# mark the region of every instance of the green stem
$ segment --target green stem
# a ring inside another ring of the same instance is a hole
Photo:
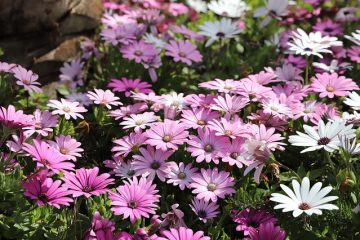
[[[299,180],[301,181],[301,178],[295,171],[281,163],[276,160],[274,156],[271,157],[273,158],[271,158],[273,162],[277,164],[281,167],[293,173],[298,179]]]
[[[308,85],[309,83],[309,64],[310,66],[309,62],[309,58],[310,57],[306,56],[306,63],[305,76],[304,85]]]

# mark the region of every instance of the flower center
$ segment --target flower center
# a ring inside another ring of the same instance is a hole
[[[323,30],[326,32],[332,32],[334,30],[332,28],[328,27]]]
[[[139,50],[137,50],[133,53],[137,56],[142,56],[143,54],[143,52]]]
[[[42,123],[35,123],[34,127],[35,125],[35,129],[42,129]]]
[[[335,90],[336,89],[332,86],[328,85],[326,87],[326,91],[330,92],[334,92]]]
[[[297,207],[302,210],[307,210],[311,208],[309,204],[305,203],[302,203]]]
[[[232,90],[234,88],[230,85],[226,85],[225,84],[224,89],[228,90]]]
[[[258,228],[259,227],[259,223],[254,221],[250,221],[249,224],[250,226],[254,228]]]
[[[160,163],[156,161],[155,160],[152,164],[151,162],[151,168],[155,170],[159,169],[160,167]]]
[[[91,192],[92,190],[93,189],[89,186],[87,186],[83,188],[83,191],[86,192]]]
[[[315,110],[311,109],[307,108],[309,109],[305,109],[304,112],[305,113],[311,113]]]
[[[184,180],[186,177],[187,176],[186,173],[182,172],[181,172],[178,174],[178,178],[182,180]]]
[[[198,120],[197,123],[197,124],[202,126],[205,125],[206,125],[206,121],[202,120]]]
[[[207,216],[207,214],[205,210],[199,210],[197,214],[200,218],[206,218]]]
[[[236,159],[238,159],[236,158],[240,155],[239,154],[238,152],[234,152],[230,154],[231,158]]]
[[[311,52],[312,51],[311,48],[307,47],[303,49],[305,50],[303,51],[307,52]]]
[[[26,85],[30,85],[30,81],[26,79],[21,81]]]
[[[210,144],[206,144],[204,148],[205,152],[212,152],[213,150],[213,146]]]
[[[47,195],[45,193],[41,193],[38,197],[38,199],[45,203],[46,201],[47,203]]]
[[[163,138],[163,141],[166,142],[170,142],[172,139],[173,138],[169,135],[165,135]]]
[[[330,143],[330,139],[326,137],[322,137],[324,138],[320,138],[317,143],[319,144],[317,145],[328,145],[326,144]]]
[[[128,203],[128,207],[134,209],[137,207],[137,204],[135,200],[130,200]]]
[[[212,183],[209,183],[207,187],[208,191],[211,191],[212,192],[216,190],[216,184]]]
[[[135,144],[131,147],[131,151],[134,152],[138,152],[140,147],[140,145],[139,144]]]
[[[133,170],[129,170],[127,173],[128,177],[129,175],[130,177],[135,175],[135,171]]]
[[[144,122],[142,119],[139,119],[135,121],[135,124],[138,126],[142,125]]]
[[[279,110],[278,107],[274,106],[271,106],[270,110],[271,109],[273,111],[277,112]]]
[[[63,111],[67,113],[70,112],[71,109],[67,106],[65,106],[64,108],[63,106]]]
[[[219,32],[215,35],[219,37],[224,37],[226,35],[222,32]]]
[[[230,136],[232,135],[232,131],[228,130],[225,130],[224,134],[225,132],[225,135]]]
[[[186,54],[183,52],[179,52],[179,56],[182,57],[186,57]]]
[[[69,150],[65,148],[60,148],[60,153],[61,153],[65,155],[69,153]]]

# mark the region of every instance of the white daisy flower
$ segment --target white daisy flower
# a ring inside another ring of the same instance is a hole
[[[184,98],[184,94],[182,93],[171,92],[170,94],[163,95],[161,96],[162,100],[161,101],[165,106],[169,107],[173,107],[177,109],[181,109],[186,108],[186,103]]]
[[[187,5],[192,8],[197,12],[207,12],[207,3],[205,1],[201,0],[186,0]]]
[[[335,210],[339,208],[336,205],[327,203],[339,198],[336,196],[329,196],[325,197],[332,189],[331,185],[322,189],[321,190],[322,184],[321,182],[317,182],[314,186],[310,188],[310,182],[309,178],[305,177],[300,184],[298,181],[294,180],[292,182],[293,190],[286,186],[282,184],[280,185],[283,191],[285,191],[286,195],[275,193],[271,194],[270,200],[275,202],[280,203],[273,208],[276,209],[283,209],[283,212],[288,212],[293,211],[293,216],[296,217],[300,216],[304,212],[308,215],[316,214],[321,216],[322,212],[322,209],[331,210]]]
[[[219,21],[211,22],[206,22],[201,26],[199,27],[201,31],[199,33],[209,38],[205,45],[206,47],[210,46],[213,42],[217,41],[220,39],[224,38],[226,39],[233,38],[242,31],[241,29],[229,19],[224,18]]]
[[[348,153],[353,155],[358,154],[360,153],[360,144],[357,143],[357,139],[356,138],[352,139],[348,138],[345,136],[340,136],[340,147],[344,149]]]
[[[349,35],[345,35],[345,39],[346,38],[350,40],[356,44],[360,46],[360,30],[356,30],[355,32],[351,33],[350,37]]]
[[[130,117],[123,117],[124,121],[123,121],[119,124],[122,125],[124,129],[133,128],[136,130],[134,131],[139,131],[140,129],[144,129],[148,126],[149,126],[154,122],[158,121],[159,119],[158,115],[157,117],[153,112],[144,112],[146,113],[138,114],[131,114]]]
[[[319,121],[318,130],[311,126],[305,125],[303,126],[306,134],[297,131],[297,135],[293,135],[289,137],[289,141],[292,145],[297,146],[301,146],[308,147],[300,152],[302,153],[317,150],[322,148],[329,152],[333,152],[333,151],[338,149],[340,145],[339,135],[342,135],[351,138],[355,136],[355,129],[352,129],[352,124],[346,126],[346,121],[339,119],[332,122],[329,121],[326,126],[322,120]]]
[[[148,43],[153,44],[156,48],[161,49],[163,49],[166,43],[165,41],[157,37],[152,34],[148,33],[146,33],[143,38],[146,43]]]
[[[260,8],[255,10],[254,15],[255,18],[261,17],[266,15],[265,19],[261,22],[260,26],[263,27],[267,25],[271,20],[273,18],[280,20],[282,16],[286,16],[288,12],[287,9],[289,4],[289,0],[269,0],[266,2],[266,6]]]
[[[326,36],[322,36],[321,32],[312,32],[308,34],[304,31],[298,27],[297,31],[294,31],[292,38],[293,41],[288,43],[290,51],[296,54],[304,55],[308,56],[313,55],[323,58],[323,56],[319,53],[332,53],[332,51],[328,49],[333,46],[342,46],[342,42],[335,37]]]
[[[352,65],[349,63],[344,62],[339,64],[338,60],[335,59],[331,61],[329,65],[323,63],[315,62],[314,61],[313,66],[319,69],[321,69],[327,72],[332,73],[336,72],[342,69],[352,69]]]
[[[47,106],[56,109],[51,113],[54,115],[58,114],[60,115],[64,115],[65,119],[69,120],[71,118],[75,119],[79,118],[83,119],[83,117],[80,113],[86,112],[88,111],[77,102],[71,102],[64,99],[60,99],[60,101],[56,100],[50,100]]]
[[[360,110],[360,96],[354,91],[350,93],[347,98],[346,97],[344,103],[349,106],[353,109],[356,110]]]
[[[218,15],[233,18],[239,18],[245,15],[246,10],[248,10],[248,6],[247,5],[244,1],[240,0],[212,0],[208,5],[208,9]]]

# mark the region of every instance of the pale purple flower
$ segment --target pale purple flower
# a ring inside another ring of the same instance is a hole
[[[17,79],[16,84],[20,86],[23,86],[30,94],[35,92],[36,93],[40,93],[43,91],[38,86],[42,85],[37,81],[39,76],[31,71],[32,70],[27,70],[24,68],[18,65],[18,66],[11,69],[11,70],[13,73],[15,78]]]
[[[31,135],[35,133],[37,133],[45,137],[48,136],[49,132],[53,132],[53,128],[57,125],[57,117],[52,115],[49,111],[46,111],[42,112],[38,109],[36,109],[34,113],[34,125],[29,127],[24,128],[25,130],[25,134],[30,136]]]
[[[190,206],[192,210],[198,217],[202,222],[206,223],[207,221],[217,217],[220,212],[219,210],[219,206],[217,203],[205,201],[203,199],[199,199],[195,198],[191,201],[192,203]]]
[[[114,156],[117,157],[121,156],[125,157],[129,155],[128,154],[132,153],[136,153],[138,152],[140,147],[144,144],[147,139],[147,137],[145,133],[139,132],[133,132],[129,134],[131,135],[125,136],[122,138],[115,140],[114,141],[115,146],[110,151],[115,152]]]
[[[74,139],[69,135],[65,136],[64,135],[60,135],[55,137],[55,141],[48,141],[49,145],[56,149],[59,153],[65,157],[67,158],[65,159],[76,161],[78,157],[81,157],[81,153],[85,150],[81,148],[80,149],[81,143]]]
[[[192,181],[192,176],[197,172],[197,168],[194,168],[191,163],[190,163],[186,165],[182,162],[178,163],[180,164],[173,164],[170,168],[169,174],[168,174],[167,178],[169,178],[166,182],[172,184],[175,186],[179,186],[180,189],[183,190],[186,188],[190,188],[190,184]]]
[[[173,40],[170,40],[169,44],[166,44],[165,47],[166,50],[165,55],[173,57],[174,61],[176,62],[180,61],[190,66],[193,62],[201,62],[202,60],[202,56],[198,50],[197,50],[195,45],[194,45],[190,42],[183,41],[181,40],[177,41]]]
[[[83,117],[80,113],[86,112],[88,111],[77,102],[70,102],[62,98],[60,101],[56,100],[50,100],[47,106],[56,109],[51,113],[54,114],[64,115],[65,119],[69,120],[71,118],[75,119],[79,118],[83,119]]]
[[[220,115],[218,112],[214,111],[210,111],[212,110],[200,107],[199,107],[198,108],[194,108],[191,110],[182,110],[182,119],[180,120],[187,128],[191,128],[195,129],[200,128],[207,126],[210,121],[215,119],[219,117]]]
[[[91,100],[96,104],[100,105],[105,106],[109,109],[113,108],[110,106],[114,105],[113,106],[123,105],[122,104],[119,100],[119,97],[116,97],[113,92],[110,91],[110,90],[94,89],[94,92],[88,91],[88,93],[87,95],[89,98]]]

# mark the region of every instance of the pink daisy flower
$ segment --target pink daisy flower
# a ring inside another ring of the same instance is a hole
[[[237,231],[242,231],[245,236],[249,235],[249,234],[252,229],[254,230],[258,230],[260,225],[266,223],[271,223],[276,224],[277,220],[273,215],[262,209],[258,210],[251,208],[246,208],[240,212],[236,210],[232,210],[231,216],[233,221],[238,224],[236,228]]]
[[[228,94],[226,94],[225,97],[219,96],[213,100],[216,103],[211,106],[211,109],[218,111],[222,111],[231,115],[232,115],[239,112],[248,104],[248,100],[246,98],[237,96],[231,96]]]
[[[208,202],[201,199],[194,198],[191,202],[193,203],[190,206],[192,210],[198,217],[202,222],[206,223],[207,221],[217,217],[220,212],[219,209],[219,205],[213,202]]]
[[[163,183],[170,170],[170,168],[175,162],[165,162],[173,153],[172,151],[163,151],[159,149],[155,149],[148,145],[146,149],[144,148],[140,148],[141,155],[134,155],[133,158],[134,159],[133,164],[134,170],[141,174],[143,174],[151,181],[157,176]]]
[[[314,32],[320,32],[324,35],[333,36],[339,36],[343,34],[343,32],[341,24],[333,22],[331,19],[326,19],[328,20],[318,21],[313,27]]]
[[[250,238],[246,239],[249,240],[262,240],[266,239],[277,240],[284,240],[286,236],[286,233],[278,226],[276,226],[272,223],[264,223],[263,225],[262,223],[258,229],[259,230],[251,229],[249,233]]]
[[[179,229],[171,228],[170,230],[166,230],[161,233],[165,238],[159,238],[159,240],[204,240],[210,240],[210,237],[204,236],[204,232],[202,231],[198,231],[194,233],[192,229],[187,228],[183,227],[177,228]]]
[[[247,137],[248,135],[248,129],[247,131],[248,126],[245,125],[239,117],[235,115],[233,119],[229,119],[229,117],[221,118],[220,120],[214,119],[209,122],[208,127],[210,130],[214,131],[216,136],[225,136],[234,139],[238,137]]]
[[[115,120],[118,120],[124,117],[129,116],[132,114],[137,114],[143,112],[148,109],[148,107],[146,103],[142,102],[140,103],[136,103],[132,105],[128,105],[121,107],[118,109],[111,111],[110,112],[108,115],[115,118]]]
[[[144,82],[139,79],[128,79],[124,77],[120,79],[122,80],[116,79],[111,79],[110,84],[109,82],[108,87],[112,88],[114,92],[124,92],[126,97],[130,96],[134,93],[142,93],[147,94],[151,92],[152,92],[151,85],[146,82]]]
[[[53,132],[53,128],[57,125],[57,120],[56,116],[54,116],[48,111],[41,112],[39,109],[36,109],[34,113],[34,126],[23,128],[26,129],[25,134],[30,136],[31,135],[35,133],[37,133],[45,137],[48,136],[48,132]]]
[[[88,93],[87,95],[91,101],[92,100],[95,104],[106,106],[109,109],[111,109],[111,105],[116,106],[121,105],[123,104],[119,101],[119,97],[116,97],[112,91],[108,90],[105,91],[101,89],[94,89],[95,92],[88,91]]]
[[[74,164],[70,162],[66,162],[67,158],[61,154],[54,148],[50,146],[45,142],[34,139],[33,141],[33,145],[27,143],[23,143],[23,150],[25,151],[32,156],[35,161],[37,161],[37,166],[40,167],[44,167],[48,169],[49,169],[55,173],[62,172],[68,170],[74,170]]]
[[[174,61],[176,62],[180,61],[190,66],[193,62],[201,62],[202,60],[202,56],[198,50],[197,51],[196,46],[189,42],[184,41],[180,40],[178,41],[172,40],[171,39],[169,43],[165,45],[165,49],[166,49],[165,55],[173,57]]]
[[[78,157],[81,157],[81,153],[85,150],[81,148],[80,149],[81,143],[74,139],[69,135],[65,136],[64,135],[60,135],[55,137],[55,141],[48,141],[49,145],[56,149],[62,156],[66,157],[67,160],[71,160],[76,161]]]
[[[110,150],[115,153],[114,156],[117,157],[125,157],[129,155],[131,153],[136,153],[138,152],[140,147],[144,144],[147,139],[147,137],[145,133],[139,132],[132,132],[131,134],[120,139],[114,140],[114,142],[115,146]]]
[[[182,145],[186,141],[189,134],[184,125],[178,121],[174,121],[166,119],[162,122],[156,123],[151,126],[151,128],[146,131],[146,135],[148,138],[145,143],[156,147],[156,149],[160,149],[164,151],[169,150],[178,150],[178,145]]]
[[[352,46],[349,50],[348,48],[347,54],[350,59],[355,62],[359,64],[360,62],[360,46]]]
[[[71,173],[65,172],[65,176],[63,178],[64,182],[63,186],[68,187],[68,192],[72,194],[73,197],[86,196],[84,197],[88,198],[92,196],[97,196],[108,192],[109,190],[107,187],[108,185],[113,183],[114,180],[110,178],[109,179],[110,175],[106,173],[98,175],[100,169],[96,167],[91,169],[87,169],[83,168],[77,169],[75,173]]]
[[[241,95],[247,98],[249,101],[256,102],[266,99],[272,98],[274,95],[271,88],[263,86],[249,79],[242,79],[239,83],[239,85],[237,89],[237,94]]]
[[[224,199],[226,195],[230,195],[236,192],[233,188],[235,184],[234,178],[230,177],[230,173],[223,171],[219,172],[217,168],[213,169],[201,169],[201,173],[199,173],[192,177],[193,183],[190,184],[190,187],[193,188],[192,193],[196,194],[197,199],[202,199],[207,202],[211,200],[213,202],[217,202],[218,198]]]
[[[0,60],[0,73],[11,73],[13,68],[15,68],[17,66],[19,65],[7,63],[5,62],[1,62]]]
[[[18,65],[17,67],[11,69],[14,74],[14,77],[17,79],[16,84],[20,86],[23,86],[30,94],[35,92],[36,93],[40,93],[42,92],[41,88],[37,87],[41,85],[37,80],[38,80],[38,75],[34,73],[30,70],[26,70],[26,69]]]
[[[330,74],[326,72],[325,72],[321,74],[316,74],[316,77],[312,79],[311,89],[315,92],[319,93],[320,98],[328,97],[330,98],[334,98],[334,96],[346,96],[353,90],[358,90],[359,88],[357,84],[353,81],[350,79],[343,76],[339,76],[337,75],[339,74],[335,73]]]
[[[202,94],[190,94],[185,97],[185,103],[193,108],[197,108],[198,107],[208,109],[215,103],[214,100],[217,97],[215,96],[210,94],[206,95]]]
[[[226,146],[230,143],[228,137],[222,137],[216,136],[214,132],[209,130],[208,128],[202,129],[199,128],[197,131],[199,136],[190,135],[189,138],[187,151],[191,153],[191,156],[196,157],[196,162],[200,163],[205,160],[208,164],[212,161],[217,164],[219,163],[219,158],[223,156],[226,151]]]
[[[117,188],[115,193],[111,192],[110,193],[109,197],[111,201],[112,210],[115,215],[122,215],[126,218],[130,218],[131,223],[135,223],[136,219],[141,219],[142,217],[149,218],[149,214],[155,214],[155,210],[159,201],[160,195],[155,194],[159,192],[156,189],[156,185],[144,178],[138,180],[135,176],[133,179],[126,182],[121,186]]]
[[[65,119],[69,120],[71,118],[75,119],[79,118],[83,119],[83,117],[80,113],[86,112],[88,111],[77,102],[70,102],[64,99],[60,99],[60,101],[56,100],[50,100],[47,106],[55,109],[56,110],[52,111],[52,114],[57,115],[55,114],[64,115]]]
[[[113,233],[115,230],[115,223],[107,219],[101,217],[100,212],[96,211],[93,216],[92,220],[91,227],[85,234],[84,240],[110,240],[114,239],[113,237]],[[117,239],[120,240],[122,239]]]
[[[195,129],[200,128],[207,126],[210,121],[215,119],[219,117],[220,115],[218,112],[212,111],[209,109],[198,107],[200,108],[194,108],[191,110],[183,110],[182,113],[182,119],[180,120],[184,125],[187,128],[191,128]]]
[[[170,171],[169,171],[167,183],[173,184],[175,186],[179,186],[180,189],[183,190],[186,188],[190,189],[190,184],[192,181],[192,176],[197,172],[197,168],[193,168],[191,163],[190,163],[186,165],[182,162],[180,162],[178,166],[178,164],[174,164],[170,167]]]
[[[235,165],[239,168],[242,168],[245,164],[245,166],[249,166],[252,162],[244,152],[243,146],[244,142],[245,142],[243,138],[236,138],[231,141],[231,144],[227,145],[226,155],[222,158],[222,162],[226,162],[231,166]]]
[[[267,129],[264,124],[257,125],[253,124],[249,129],[253,139],[259,142],[262,146],[262,150],[265,149],[269,149],[272,151],[276,150],[275,149],[283,150],[285,149],[281,146],[287,144],[280,142],[278,142],[284,139],[285,138],[280,135],[282,134],[274,134],[275,132],[275,128],[269,128]]]
[[[11,129],[19,129],[27,127],[32,127],[34,124],[34,120],[32,115],[28,115],[24,114],[22,110],[20,110],[16,111],[15,107],[13,105],[9,105],[7,109],[3,107],[0,108],[0,123],[4,126]]]
[[[136,93],[131,96],[134,100],[141,101],[142,101],[148,104],[154,103],[160,101],[161,97],[156,95],[154,92],[151,92],[147,94],[141,93]]]
[[[228,93],[228,94],[235,93],[239,87],[240,81],[236,81],[232,79],[220,80],[222,79],[213,79],[215,80],[204,82],[199,84],[199,87],[206,88],[211,90],[215,90],[219,92]]]
[[[154,58],[154,56],[158,55],[158,51],[154,45],[146,43],[142,40],[138,41],[135,41],[127,45],[124,45],[120,50],[120,51],[123,55],[123,57],[129,60],[133,60],[137,63],[146,62],[149,60]]]
[[[263,111],[265,114],[269,114],[272,116],[278,117],[281,118],[292,118],[293,116],[292,111],[286,104],[282,103],[280,99],[275,97],[274,98],[268,99],[262,102]]]
[[[271,72],[268,72],[262,71],[257,74],[249,75],[247,78],[261,85],[265,85],[270,83],[282,81],[278,79],[275,73]]]
[[[116,157],[112,160],[108,160],[104,161],[104,164],[107,168],[111,168],[112,169],[110,173],[120,177],[123,179],[130,179],[134,177],[134,176],[138,176],[142,175],[140,174],[134,170],[134,166],[133,166],[131,161],[126,162],[120,158],[116,158]]]
[[[148,126],[150,126],[159,120],[159,117],[154,114],[154,112],[143,112],[145,113],[137,114],[132,114],[128,117],[124,117],[123,120],[125,120],[121,122],[120,125],[122,125],[124,129],[133,128],[134,128],[135,131],[139,131],[140,129],[144,129]]]
[[[22,187],[26,190],[24,195],[36,201],[39,206],[48,205],[53,206],[56,208],[60,208],[61,205],[69,206],[73,200],[68,197],[69,193],[67,187],[61,186],[62,182],[59,180],[54,181],[50,178],[46,178],[47,172],[43,171],[39,173],[28,178],[28,180],[22,182]]]

